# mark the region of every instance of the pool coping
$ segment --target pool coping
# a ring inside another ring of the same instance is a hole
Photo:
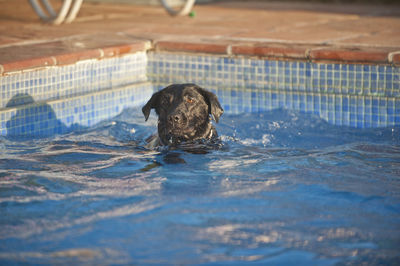
[[[124,36],[121,40],[117,39],[110,44],[106,42],[99,42],[96,46],[80,49],[73,49],[67,48],[58,52],[43,55],[39,54],[31,56],[21,59],[13,60],[0,64],[0,76],[9,75],[18,72],[30,71],[42,68],[73,64],[86,60],[98,60],[106,58],[115,57],[130,53],[141,52],[158,51],[180,53],[190,53],[213,54],[230,57],[235,56],[281,60],[287,61],[290,60],[327,63],[368,64],[400,66],[400,48],[394,47],[364,47],[338,46],[314,44],[303,44],[234,40],[227,40],[201,39],[180,41],[170,37],[169,38],[141,39]],[[53,45],[49,42],[43,42],[24,45],[24,49],[29,49],[32,47],[38,47],[43,50],[46,46]],[[88,35],[83,37],[83,42],[90,42],[91,39],[99,39],[99,36],[93,35]]]

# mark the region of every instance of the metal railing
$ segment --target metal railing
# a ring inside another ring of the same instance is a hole
[[[195,0],[186,0],[184,5],[180,8],[179,9],[175,9],[169,6],[168,0],[160,0],[163,6],[168,12],[170,14],[176,16],[174,15],[182,16],[186,15],[190,13],[193,6],[195,2]]]
[[[58,12],[56,11],[48,0],[32,0],[28,0],[37,14],[42,20],[53,24],[58,25],[62,23],[71,23],[76,17],[80,9],[83,0],[64,0],[61,7]],[[163,6],[167,11],[170,15],[177,16],[181,16],[189,14],[196,0],[186,0],[184,4],[179,8],[174,8],[169,4],[169,0],[159,0]]]

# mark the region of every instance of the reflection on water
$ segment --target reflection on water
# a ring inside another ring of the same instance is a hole
[[[81,132],[44,139],[18,141],[6,138],[0,139],[0,264],[30,263],[37,264],[77,263],[102,264],[224,264],[235,262],[239,264],[330,265],[338,263],[351,264],[395,264],[399,262],[398,249],[400,242],[400,136],[399,128],[372,129],[364,130],[332,126],[319,119],[297,113],[280,110],[255,114],[225,115],[217,128],[224,147],[199,154],[178,150],[146,150],[144,140],[154,132],[156,127],[156,118],[145,124],[139,109],[129,109],[113,120]]]

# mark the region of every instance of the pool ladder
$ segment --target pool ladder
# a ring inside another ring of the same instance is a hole
[[[80,9],[83,0],[64,0],[61,7],[57,13],[51,4],[48,0],[30,0],[28,0],[37,14],[42,20],[53,24],[58,25],[62,23],[71,23],[76,17]],[[170,15],[177,16],[181,16],[189,14],[196,0],[186,0],[184,5],[178,9],[171,7],[169,3],[170,0],[159,0],[163,6],[168,12]]]

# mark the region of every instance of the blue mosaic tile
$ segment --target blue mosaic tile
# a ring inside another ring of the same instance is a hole
[[[321,113],[327,110],[340,113],[336,115],[331,115],[327,118],[329,122],[357,127],[372,126],[371,113],[383,113],[378,109],[371,109],[373,104],[368,97],[378,95],[386,102],[400,95],[399,88],[399,67],[346,64],[322,64],[303,62],[289,62],[269,60],[218,57],[203,55],[179,55],[164,53],[149,54],[149,62],[168,60],[173,67],[175,61],[194,61],[198,60],[208,65],[197,69],[195,74],[183,77],[172,75],[160,79],[159,75],[163,70],[156,68],[157,64],[149,64],[149,78],[153,83],[166,85],[172,83],[193,82],[207,88],[217,86],[219,91],[234,87],[238,89],[253,90],[263,89],[274,91],[264,95],[267,103],[259,103],[262,101],[237,102],[244,105],[250,104],[250,108],[234,107],[229,110],[256,110],[253,105],[258,104],[266,104],[270,106],[288,108],[315,113]],[[398,125],[388,118],[386,113],[378,119],[378,126]],[[319,98],[302,97],[300,92],[307,93],[311,95],[319,94]],[[200,75],[198,71],[214,72],[207,75]],[[217,82],[203,77],[211,77],[215,75]],[[350,100],[353,95],[361,96],[356,100]],[[360,112],[361,117],[354,115],[355,111]],[[371,121],[359,121],[362,117]],[[230,97],[237,97],[229,94],[224,100]],[[269,94],[272,97],[268,103]],[[329,95],[341,96],[336,98]],[[393,111],[399,107],[392,107]]]
[[[76,124],[90,126],[121,111],[125,107],[133,103],[144,101],[141,90],[132,90],[124,91],[121,87],[128,84],[135,84],[149,80],[158,89],[172,83],[196,83],[208,89],[213,89],[220,98],[225,111],[233,113],[252,112],[277,108],[286,108],[315,114],[334,124],[357,127],[388,126],[400,126],[400,71],[399,67],[346,64],[320,64],[307,62],[266,60],[245,58],[236,58],[201,55],[191,55],[167,53],[139,53],[118,58],[85,62],[70,66],[58,67],[0,77],[0,108],[4,108],[0,112],[0,134],[4,135],[8,132],[15,134],[62,132]],[[143,91],[149,94],[152,88],[148,85]],[[47,105],[35,104],[46,101]]]
[[[147,80],[146,73],[147,55],[143,52],[121,57],[100,60],[86,61],[73,65],[58,67],[35,71],[18,73],[13,75],[0,77],[0,86],[2,94],[0,101],[0,108],[5,108],[9,100],[17,95],[26,93],[30,95],[37,101],[63,98],[125,85],[137,82],[142,82]]]
[[[24,96],[30,101],[30,105],[19,105],[5,111],[1,112],[0,131],[2,135],[6,135],[10,137],[23,136],[37,136],[43,137],[65,133],[77,128],[82,128],[92,126],[105,119],[108,119],[119,114],[123,109],[145,103],[154,91],[151,83],[141,83],[137,85],[134,85],[112,90],[107,90],[90,95],[86,95],[79,97],[68,98],[63,101],[36,102],[27,94]],[[131,101],[133,95],[137,101]]]

